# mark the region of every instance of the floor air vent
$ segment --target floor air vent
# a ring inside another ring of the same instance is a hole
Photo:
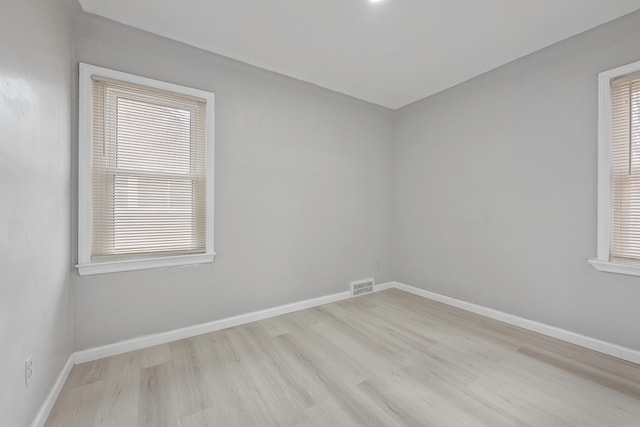
[[[352,296],[357,296],[365,294],[372,293],[374,285],[374,279],[366,279],[363,280],[351,282],[351,288]]]

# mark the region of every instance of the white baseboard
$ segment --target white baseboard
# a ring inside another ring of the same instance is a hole
[[[627,361],[640,364],[640,351],[621,346],[559,328],[489,308],[453,298],[397,282],[392,282],[392,287],[436,301],[506,323],[574,344]]]
[[[75,363],[82,363],[195,336],[281,315],[346,299],[351,298],[350,292],[346,291],[334,294],[231,317],[188,327],[145,336],[76,352],[73,356]],[[545,324],[475,304],[439,294],[398,282],[386,282],[374,286],[374,292],[395,288],[490,318],[571,343],[638,364],[640,364],[640,351],[621,346]]]
[[[157,345],[195,336],[281,315],[351,298],[350,291],[338,293],[288,304],[276,307],[240,315],[201,324],[156,334],[139,337],[128,340],[75,352],[75,363],[82,363]],[[377,291],[391,288],[395,285],[390,282],[377,285],[373,288]]]
[[[389,289],[395,288],[397,282],[385,282],[387,283],[383,283],[374,285],[374,292],[377,292]]]
[[[132,339],[108,345],[80,351],[71,354],[48,396],[32,422],[30,427],[43,427],[74,364],[82,363],[199,335],[318,306],[347,299],[352,297],[349,291],[329,295],[306,300],[197,325]],[[640,351],[624,347],[520,317],[404,284],[399,282],[388,282],[374,286],[374,292],[394,288],[516,326],[539,333],[635,363],[640,365]]]
[[[57,399],[64,385],[75,362],[74,353],[72,353],[69,357],[52,388],[38,412],[34,418],[30,426],[33,427],[40,427],[44,426]]]

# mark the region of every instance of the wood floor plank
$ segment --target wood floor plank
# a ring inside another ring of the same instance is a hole
[[[105,365],[103,373],[104,390],[110,391],[105,395],[100,397],[93,427],[104,427],[120,425],[124,426],[137,424],[137,409],[139,404],[141,364],[144,356],[153,352],[151,350],[115,356],[105,360]]]
[[[640,366],[394,289],[368,295],[74,366],[47,422],[46,427],[167,426],[188,427],[227,426],[493,426],[640,426]]]
[[[169,427],[178,425],[178,397],[176,391],[175,377],[173,371],[173,367],[171,361],[149,367],[140,369],[140,377],[139,400],[137,415],[137,425],[143,427]]]
[[[76,386],[64,386],[58,399],[51,412],[46,425],[62,426],[69,427],[79,427],[92,426],[97,417],[97,411],[103,397],[108,391],[104,389],[104,383],[101,381],[91,381],[89,384]]]

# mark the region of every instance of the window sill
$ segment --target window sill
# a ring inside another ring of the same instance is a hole
[[[195,255],[188,255],[154,258],[126,260],[80,264],[76,265],[80,276],[139,270],[178,266],[184,266],[195,265],[213,262],[214,254],[199,254]]]
[[[588,261],[590,265],[594,267],[596,270],[606,272],[636,276],[640,276],[640,264],[622,263],[618,262],[604,261],[596,259],[589,259]]]

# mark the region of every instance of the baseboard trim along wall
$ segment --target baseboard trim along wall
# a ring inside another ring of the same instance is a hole
[[[428,291],[423,289],[411,286],[398,282],[394,282],[392,287],[420,296],[490,318],[551,337],[634,363],[640,364],[640,351],[621,346],[559,328],[489,308]]]
[[[103,346],[75,352],[75,364],[82,363],[157,345],[220,330],[301,310],[343,300],[351,297],[350,291],[346,291],[329,295],[288,304],[205,323],[161,333],[144,336]],[[375,285],[374,290],[375,292],[393,287],[393,282]]]
[[[69,357],[52,388],[45,400],[43,404],[31,423],[31,427],[40,427],[44,426],[55,403],[64,385],[75,362],[75,353],[72,353]]]
[[[179,329],[132,339],[108,345],[75,352],[71,354],[47,398],[32,423],[30,427],[40,427],[44,425],[74,364],[84,363],[115,355],[195,336],[281,315],[347,299],[352,297],[349,291],[338,293],[293,303]],[[471,312],[577,345],[631,362],[640,364],[640,351],[624,347],[548,325],[485,307],[439,294],[398,282],[388,282],[374,286],[374,292],[394,288]]]

